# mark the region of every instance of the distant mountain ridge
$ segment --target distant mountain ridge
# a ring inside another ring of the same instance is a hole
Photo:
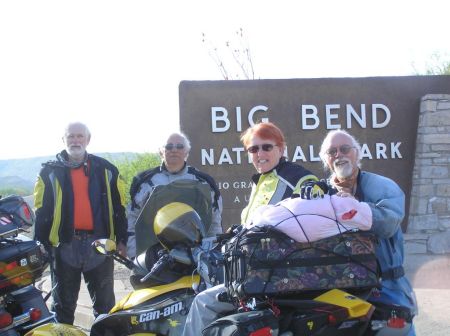
[[[0,189],[14,188],[24,190],[32,190],[34,185],[34,183],[30,181],[17,176],[5,176],[1,177],[0,175]]]
[[[32,188],[35,182],[37,176],[41,168],[42,164],[50,160],[54,160],[57,158],[54,156],[47,156],[22,159],[0,160],[0,188],[17,187],[21,187]],[[129,159],[134,159],[138,153],[128,152],[121,152],[119,153],[94,153],[97,155],[111,161],[119,161]]]

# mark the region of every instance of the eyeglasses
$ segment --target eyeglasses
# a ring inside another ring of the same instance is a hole
[[[165,150],[169,151],[174,149],[174,148],[178,150],[180,150],[184,149],[185,145],[181,143],[173,144],[174,143],[169,143],[164,146]]]
[[[247,150],[248,152],[253,154],[258,152],[258,151],[262,149],[263,151],[268,152],[272,151],[275,145],[271,144],[264,144],[260,145],[254,145],[247,148]]]
[[[338,147],[332,147],[328,149],[325,153],[329,156],[331,157],[335,157],[337,155],[338,151],[345,155],[349,153],[351,150],[351,149],[355,148],[354,146],[346,145],[342,145],[337,148]]]

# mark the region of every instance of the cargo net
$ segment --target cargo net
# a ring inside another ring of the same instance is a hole
[[[277,225],[263,225],[244,229],[226,245],[225,256],[225,282],[230,296],[237,299],[244,299],[252,297],[269,297],[289,295],[295,293],[308,293],[312,295],[327,290],[337,288],[346,290],[356,294],[380,286],[380,270],[375,254],[376,237],[372,233],[350,229],[335,219],[329,217],[325,219],[333,221],[338,233],[326,238],[315,241],[310,240],[302,222],[302,218],[307,218],[310,222],[311,216],[326,217],[321,215],[295,215],[291,213],[297,224],[307,239],[304,243],[295,240],[279,230]],[[315,223],[307,222],[309,227]]]

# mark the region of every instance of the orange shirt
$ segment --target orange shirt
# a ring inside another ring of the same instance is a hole
[[[71,173],[72,183],[74,198],[74,229],[79,230],[93,230],[93,219],[91,206],[89,196],[88,187],[89,183],[89,178],[85,175],[83,167],[75,169],[71,169]]]

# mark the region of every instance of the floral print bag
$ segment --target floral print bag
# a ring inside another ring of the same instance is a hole
[[[242,231],[227,243],[224,250],[225,261],[225,283],[231,296],[238,299],[243,299],[253,297],[269,297],[316,291],[321,291],[335,288],[358,291],[366,290],[380,286],[380,272],[375,253],[376,237],[371,233],[366,231],[346,232],[313,242],[301,243],[294,240],[283,233],[269,226],[264,226]]]

